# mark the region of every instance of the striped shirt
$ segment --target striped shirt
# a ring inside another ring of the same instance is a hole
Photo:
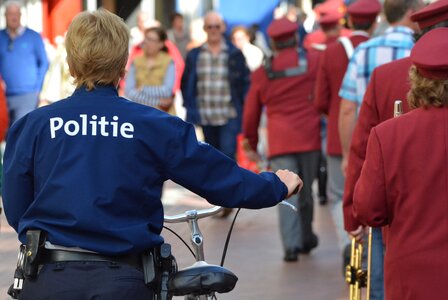
[[[229,72],[228,67],[228,46],[223,42],[221,45],[221,50],[218,55],[214,55],[209,49],[208,44],[204,44],[199,55],[196,67],[198,76],[197,85],[197,98],[199,111],[203,125],[221,126],[226,124],[230,118],[235,118],[237,115],[236,110],[231,101],[231,92],[228,77]]]
[[[173,87],[175,83],[175,66],[172,61],[167,68],[163,84],[159,86],[144,86],[138,90],[136,87],[137,85],[135,75],[135,67],[132,63],[126,78],[125,95],[129,100],[142,104],[153,107],[158,107],[161,98],[171,98],[173,95]]]
[[[389,62],[409,56],[411,49],[414,45],[413,32],[409,27],[397,26],[388,28],[383,35],[382,35],[360,44],[356,49],[349,63],[339,92],[339,96],[344,99],[358,103],[358,108],[361,105],[371,74],[376,67]]]

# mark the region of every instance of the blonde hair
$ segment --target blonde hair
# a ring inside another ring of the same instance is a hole
[[[407,93],[408,103],[411,108],[426,107],[432,106],[437,107],[448,106],[448,79],[431,79],[424,77],[420,74],[415,66],[412,66],[409,71],[409,77],[411,85],[411,90]]]
[[[72,21],[68,29],[65,42],[67,53],[67,61],[72,75],[75,79],[75,83],[77,87],[85,86],[89,90],[93,89],[96,85],[105,85],[116,84],[119,78],[123,76],[129,53],[128,47],[130,34],[126,25],[120,17],[111,13],[104,9],[100,9],[93,12],[83,12],[77,15]]]

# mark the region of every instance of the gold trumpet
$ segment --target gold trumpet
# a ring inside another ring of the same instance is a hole
[[[362,261],[363,247],[362,243],[357,242],[355,238],[352,239],[351,246],[351,251],[350,264],[346,266],[346,281],[349,285],[349,300],[361,300],[361,289],[365,287],[366,289],[366,300],[370,300],[370,283],[371,261],[372,228],[369,228],[368,235],[368,243],[367,264],[367,268],[365,269],[362,268]],[[403,108],[401,99],[394,102],[394,117],[398,117],[403,114]]]
[[[361,289],[366,287],[366,299],[369,300],[370,298],[370,281],[371,259],[372,228],[369,228],[368,237],[367,269],[362,268],[363,245],[354,238],[352,238],[351,245],[351,249],[350,264],[346,266],[346,272],[345,277],[346,281],[349,285],[349,300],[361,300]]]

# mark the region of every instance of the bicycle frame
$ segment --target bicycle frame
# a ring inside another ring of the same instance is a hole
[[[217,214],[223,210],[223,207],[216,206],[209,209],[199,210],[190,210],[185,212],[185,213],[172,216],[164,216],[164,221],[167,223],[173,223],[188,222],[190,228],[191,234],[190,240],[195,252],[197,262],[201,261],[205,261],[203,246],[203,236],[199,228],[198,221],[199,219],[211,216]]]
[[[204,218],[217,214],[223,210],[223,207],[216,206],[208,209],[198,210],[191,210],[184,212],[186,213],[170,216],[164,216],[164,223],[173,223],[188,222],[191,233],[190,239],[192,247],[196,257],[196,263],[192,266],[206,264],[203,246],[204,239],[202,234],[199,228],[198,220]],[[213,295],[201,295],[199,296],[185,296],[185,299],[192,299],[203,300],[212,299]]]

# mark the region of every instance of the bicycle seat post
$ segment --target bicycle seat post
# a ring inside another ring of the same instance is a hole
[[[198,224],[198,215],[196,210],[191,210],[186,212],[187,218],[188,218],[188,222],[191,232],[191,241],[196,257],[196,261],[205,261],[204,255],[203,244],[203,237]]]

